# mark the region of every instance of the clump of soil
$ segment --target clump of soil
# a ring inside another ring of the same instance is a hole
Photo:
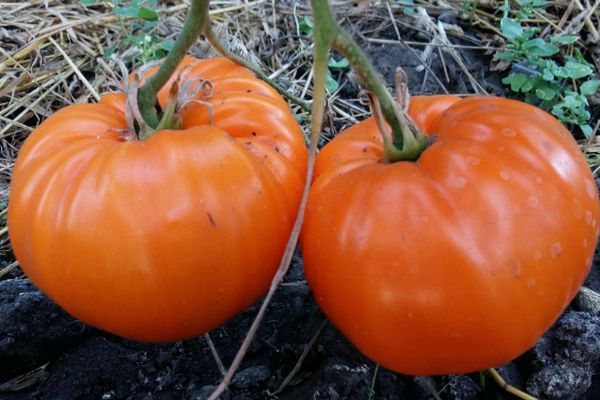
[[[33,375],[0,387],[0,400],[45,399],[205,399],[219,382],[220,372],[204,337],[166,344],[151,344],[129,341],[85,326],[65,313],[36,289],[26,278],[11,278],[0,282],[0,382],[5,382],[33,371]],[[435,392],[441,399],[486,399],[509,398],[488,377],[483,388],[479,374],[435,377],[408,377],[380,368],[376,374],[376,365],[364,357],[330,324],[325,321],[302,278],[301,258],[297,256],[285,283],[279,290],[241,368],[223,399],[265,399],[277,391],[321,326],[325,324],[298,371],[284,389],[276,394],[276,398],[291,400],[310,399],[367,399],[373,386],[373,399],[431,399]],[[538,343],[535,348],[514,362],[501,367],[500,371],[510,383],[542,398],[555,399],[600,399],[598,367],[600,360],[600,316],[569,308],[558,322]],[[209,335],[226,366],[232,360],[257,310],[255,305]],[[600,259],[599,257],[586,284],[598,291]]]

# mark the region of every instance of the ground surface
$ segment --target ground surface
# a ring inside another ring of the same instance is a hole
[[[0,399],[204,399],[220,379],[219,369],[204,337],[163,345],[132,342],[92,329],[71,318],[36,289],[17,267],[0,278]],[[224,399],[263,399],[271,396],[283,399],[427,399],[510,399],[488,376],[472,375],[410,378],[380,369],[357,352],[321,314],[303,279],[301,260],[297,255],[284,285],[280,288],[257,337]],[[3,201],[7,195],[13,158],[21,141],[39,121],[58,108],[73,102],[94,101],[85,79],[98,92],[108,89],[119,79],[109,79],[116,67],[96,58],[109,45],[115,46],[130,67],[140,60],[118,45],[124,34],[114,19],[105,19],[106,10],[50,1],[48,9],[41,4],[0,6],[0,45],[13,55],[40,37],[45,38],[15,63],[2,64],[6,80],[0,75],[0,93],[3,164]],[[506,94],[498,72],[490,72],[490,57],[485,50],[472,44],[481,42],[475,28],[458,20],[452,9],[429,8],[431,19],[410,19],[394,8],[397,24],[392,24],[386,7],[380,2],[367,9],[349,8],[344,16],[345,26],[357,36],[390,86],[396,66],[403,66],[409,74],[411,92],[421,94],[450,92],[464,94],[481,93]],[[535,348],[514,362],[499,369],[511,384],[541,398],[556,399],[600,399],[600,315],[584,311],[584,307],[575,302]],[[267,3],[258,6],[233,8],[233,18],[217,13],[213,17],[235,49],[258,58],[268,71],[275,71],[278,81],[298,94],[310,97],[308,51],[296,58],[293,67],[285,67],[297,49],[296,20],[307,13],[304,6],[294,7],[292,2],[281,2],[276,11],[278,30],[267,31],[273,11]],[[330,118],[323,140],[366,115],[365,107],[357,100],[358,86],[351,73],[333,71],[341,87],[332,100]],[[226,366],[231,361],[256,312],[256,305],[209,335]],[[457,45],[458,57],[425,46],[436,38],[428,24],[440,21],[464,29],[461,34],[449,35],[449,41]],[[183,14],[179,11],[162,15],[156,34],[167,38],[178,32]],[[600,291],[600,260],[597,256],[586,285],[593,290]],[[278,390],[305,350],[307,357],[283,389]],[[14,260],[4,238],[1,257],[5,266]],[[206,46],[200,42],[192,51],[199,56],[208,55]],[[255,31],[235,31],[244,22]],[[57,52],[57,46],[66,50],[67,58]],[[87,23],[67,24],[88,17]],[[262,17],[267,21],[266,26],[255,22]],[[294,107],[302,119],[307,115]],[[67,56],[76,67],[69,66]]]

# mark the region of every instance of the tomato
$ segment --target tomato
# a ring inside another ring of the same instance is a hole
[[[183,111],[183,129],[159,131],[146,140],[126,140],[122,130],[126,129],[124,94],[109,94],[98,104],[73,105],[60,110],[45,121],[28,137],[19,153],[13,173],[8,218],[11,239],[15,254],[24,271],[39,288],[75,317],[91,325],[127,338],[148,341],[168,341],[191,337],[215,328],[254,302],[266,291],[282,255],[296,215],[304,180],[307,153],[302,131],[283,99],[272,89],[245,69],[225,59],[197,60],[187,57],[179,68],[188,80],[209,79],[213,86],[212,98],[207,99],[215,112],[210,125],[208,106],[191,102]],[[158,96],[164,108],[172,79]]]
[[[406,374],[423,375],[471,372],[503,364],[525,352],[551,326],[575,295],[588,272],[598,237],[599,202],[592,174],[573,137],[556,119],[535,107],[515,101],[491,97],[458,98],[444,97],[414,97],[409,112],[433,141],[416,162],[384,163],[381,138],[373,118],[355,125],[327,144],[319,155],[302,234],[302,243],[306,278],[325,314],[365,355],[385,367]]]

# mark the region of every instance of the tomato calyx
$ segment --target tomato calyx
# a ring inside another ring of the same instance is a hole
[[[418,128],[408,113],[408,108],[410,100],[410,95],[408,89],[406,72],[399,67],[396,71],[396,81],[397,101],[394,105],[394,112],[399,122],[401,129],[401,137],[395,137],[394,133],[390,132],[384,118],[379,101],[372,93],[368,93],[371,108],[383,141],[383,160],[390,163],[401,161],[416,161],[422,153],[432,142],[432,138],[428,137]],[[402,146],[397,146],[399,142]]]
[[[182,119],[179,112],[178,102],[179,88],[179,79],[173,83],[170,89],[169,96],[169,100],[166,108],[162,114],[162,116],[156,128],[138,133],[138,139],[142,140],[146,140],[157,132],[163,130],[179,130],[182,126]]]
[[[189,65],[177,75],[177,79],[171,84],[166,108],[162,109],[158,101],[155,107],[160,118],[159,123],[155,128],[151,128],[145,121],[140,112],[138,101],[138,93],[141,81],[138,73],[132,74],[126,90],[126,116],[128,132],[125,136],[126,140],[145,140],[162,130],[180,130],[183,125],[182,113],[187,106],[192,103],[203,105],[209,109],[209,126],[213,124],[214,108],[208,100],[212,97],[214,89],[212,81],[201,78],[188,79],[187,75],[191,69]]]

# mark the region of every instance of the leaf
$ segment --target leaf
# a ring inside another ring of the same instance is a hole
[[[158,18],[158,14],[154,11],[146,7],[140,7],[137,14],[137,16],[140,18],[146,21],[156,21]]]
[[[327,70],[326,81],[326,88],[327,92],[331,95],[333,93],[339,88],[339,84],[333,77],[330,70]]]
[[[523,85],[520,90],[521,90],[522,93],[526,93],[531,91],[536,85],[537,84],[536,80],[532,79],[528,79]]]
[[[510,85],[512,91],[517,92],[518,92],[527,81],[528,79],[527,75],[520,73],[516,73],[508,76],[503,79],[502,78],[502,83],[509,85]]]
[[[523,48],[527,50],[528,55],[534,55],[540,57],[546,57],[551,56],[559,52],[559,48],[551,43],[546,42],[540,38],[537,38],[526,41],[523,45]]]
[[[299,22],[298,25],[299,31],[304,34],[308,35],[312,35],[312,34],[314,27],[312,18],[308,16],[304,16]]]
[[[115,53],[116,49],[111,47],[107,47],[104,52],[102,57],[106,59],[108,58]]]
[[[593,130],[591,126],[587,124],[583,125],[579,125],[579,126],[586,138],[590,138],[592,136],[593,132]]]
[[[413,15],[415,11],[416,10],[412,7],[404,7],[403,10],[404,15],[409,16]]]
[[[167,39],[160,42],[159,47],[164,50],[169,52],[173,49],[175,42],[175,41],[171,39]]]
[[[543,73],[545,77],[546,73],[551,74],[555,77],[560,78],[567,78],[568,76],[564,68],[559,66],[552,60],[545,60],[543,66]]]
[[[506,52],[499,52],[494,55],[494,58],[500,60],[508,60],[517,61],[521,59],[521,57],[515,52],[508,51]]]
[[[577,35],[555,35],[557,36],[552,36],[550,40],[552,44],[563,45],[567,45],[575,43],[579,38],[579,36]]]
[[[550,85],[543,85],[545,86],[538,87],[535,92],[537,97],[542,100],[545,101],[549,101],[555,98],[556,95],[558,91],[556,88]]]
[[[567,61],[564,67],[567,74],[569,78],[575,79],[579,79],[589,75],[593,72],[592,68],[589,66],[578,62],[572,61]]]
[[[508,40],[513,41],[517,41],[515,40],[523,35],[523,29],[520,23],[510,18],[505,17],[501,19],[500,26],[503,34]]]
[[[542,77],[545,81],[549,82],[553,82],[554,80],[554,75],[551,70],[546,68],[546,69],[543,70]]]
[[[332,56],[328,62],[328,68],[334,71],[339,71],[344,69],[348,67],[349,66],[349,62],[347,58],[343,58],[339,60],[335,60]]]
[[[146,32],[148,32],[156,27],[158,23],[158,21],[145,21],[142,27],[142,30]]]
[[[585,96],[590,96],[595,94],[600,88],[600,82],[599,78],[594,80],[589,80],[583,83],[580,88],[580,93]]]
[[[140,7],[134,4],[128,4],[128,5],[121,7],[116,7],[115,10],[115,14],[122,17],[137,17]]]

